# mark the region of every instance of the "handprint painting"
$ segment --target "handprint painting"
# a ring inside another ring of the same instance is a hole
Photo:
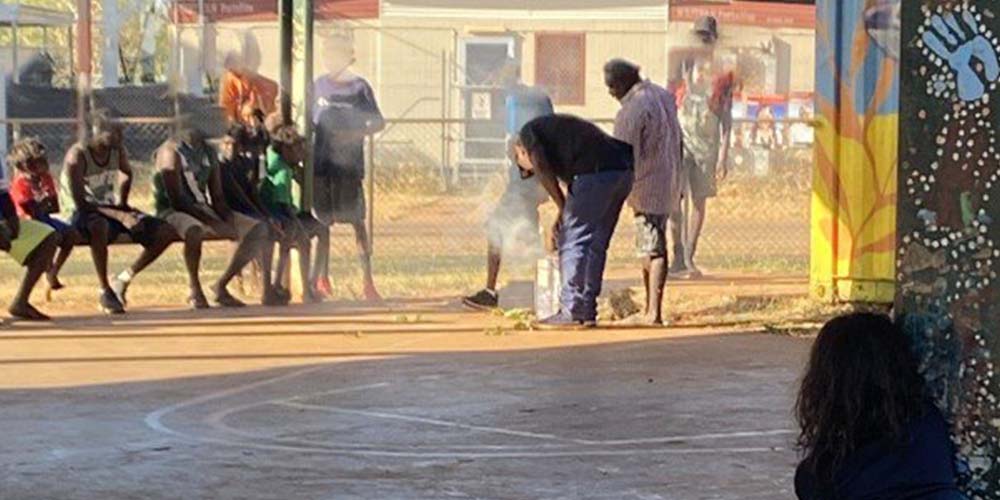
[[[998,63],[1000,24],[997,1],[937,1],[921,0],[903,2],[901,69],[899,204],[897,309],[917,343],[923,371],[939,404],[953,416],[954,433],[964,485],[972,498],[1000,499],[1000,404],[1000,385],[993,366],[1000,355],[1000,284],[997,279],[1000,262],[1000,189],[1000,154],[997,142],[1000,67]]]

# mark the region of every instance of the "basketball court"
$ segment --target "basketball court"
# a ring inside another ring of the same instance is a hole
[[[810,340],[730,330],[598,330],[582,332],[537,332],[518,330],[505,319],[460,311],[451,302],[427,300],[369,309],[346,304],[284,310],[249,309],[235,314],[198,315],[175,311],[139,312],[120,322],[91,315],[68,319],[46,328],[7,327],[0,336],[0,419],[6,428],[1,454],[4,499],[53,498],[708,498],[789,498],[796,459],[791,411],[795,386]]]

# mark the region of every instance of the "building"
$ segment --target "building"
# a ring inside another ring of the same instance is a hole
[[[722,30],[721,45],[735,63],[741,58],[755,61],[755,93],[772,94],[813,91],[814,6],[738,1],[723,2],[644,0],[381,0],[316,0],[316,37],[339,33],[353,37],[357,56],[356,71],[371,81],[386,117],[398,119],[468,120],[476,122],[435,129],[410,124],[398,127],[396,135],[425,137],[390,137],[397,142],[428,143],[428,138],[445,136],[445,144],[421,147],[422,156],[445,164],[453,154],[458,163],[494,165],[503,157],[502,128],[486,124],[500,113],[499,70],[509,57],[520,61],[523,81],[548,89],[559,111],[599,119],[610,119],[618,108],[603,83],[602,65],[612,57],[625,57],[642,65],[645,75],[662,84],[668,80],[687,49],[698,44],[690,29],[693,21],[704,14],[718,17]],[[208,25],[203,37],[192,16],[196,1],[182,2],[182,63],[189,90],[198,88],[202,70],[217,79],[225,52],[241,50],[251,67],[272,79],[278,79],[279,43],[275,0],[204,0]],[[317,39],[314,74],[325,73],[321,42]]]

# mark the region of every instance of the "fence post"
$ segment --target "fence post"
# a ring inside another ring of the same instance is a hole
[[[375,133],[368,136],[369,144],[369,156],[368,163],[369,167],[368,180],[369,203],[367,209],[367,230],[369,238],[369,254],[374,254],[374,243],[375,239],[374,222],[374,210],[376,202],[375,183],[376,168],[375,159]]]
[[[448,69],[451,73],[446,73],[446,78],[445,82],[446,90],[446,119],[450,118],[452,106],[451,97],[452,99],[451,82],[455,81],[456,75],[455,73],[456,65],[454,58],[456,53],[454,51],[448,58]],[[455,184],[457,179],[457,174],[451,164],[452,139],[450,134],[452,130],[450,123],[446,125],[446,138],[445,136],[446,156],[445,164],[449,188]]]
[[[446,192],[450,190],[450,181],[447,168],[448,145],[447,141],[448,131],[447,117],[448,113],[448,87],[447,83],[448,75],[448,61],[447,52],[442,49],[441,56],[441,92],[441,159],[439,176],[440,174]]]
[[[8,132],[7,91],[7,85],[0,85],[0,119],[3,119],[3,125],[0,129],[0,147],[4,152],[8,151]],[[0,166],[0,188],[6,187],[6,169]]]

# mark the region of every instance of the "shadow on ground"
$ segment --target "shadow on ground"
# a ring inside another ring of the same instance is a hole
[[[0,421],[4,422],[0,455],[4,499],[53,498],[287,498],[486,498],[509,499],[789,498],[796,453],[790,449],[792,393],[809,341],[779,336],[662,331],[627,334],[612,331],[514,334],[498,338],[470,332],[468,314],[455,321],[455,331],[439,328],[449,317],[436,315],[398,329],[406,332],[359,336],[309,332],[311,317],[274,318],[273,326],[297,331],[277,338],[242,331],[260,326],[262,318],[235,317],[232,325],[191,326],[171,339],[84,338],[91,334],[28,332],[20,338],[0,340],[0,376],[30,382],[32,370],[41,369],[61,388],[0,390]],[[226,374],[185,376],[206,366],[225,367]],[[122,383],[92,383],[117,372]],[[218,338],[204,338],[220,328],[233,330]],[[280,356],[289,366],[274,366]]]

